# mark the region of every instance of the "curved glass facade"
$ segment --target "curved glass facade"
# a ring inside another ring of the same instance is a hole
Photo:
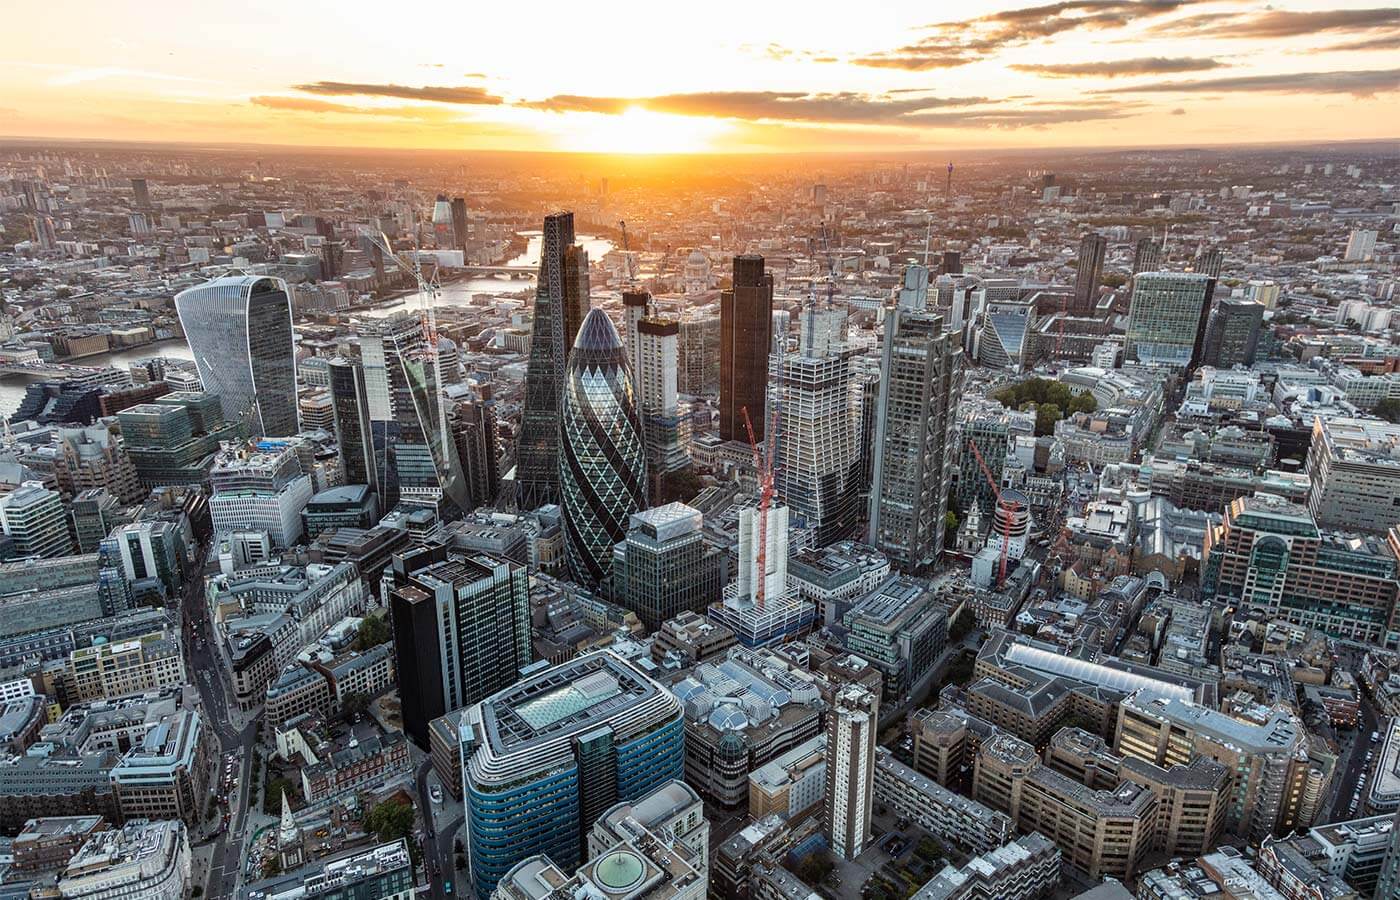
[[[227,420],[246,423],[256,435],[277,437],[295,435],[299,430],[296,400],[296,378],[290,300],[285,283],[278,279],[256,276],[232,276],[214,280],[178,293],[175,299],[177,312],[205,391],[219,397]]]
[[[630,516],[645,508],[645,464],[641,429],[622,342],[609,317],[601,310],[592,310],[584,320],[570,356],[562,404],[560,462],[560,484],[566,551],[571,577],[579,583],[596,587],[609,579],[614,547],[625,539]]]

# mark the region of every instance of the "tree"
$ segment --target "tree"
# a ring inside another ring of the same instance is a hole
[[[362,692],[352,692],[346,695],[342,703],[342,716],[347,724],[353,721],[355,717],[365,713],[371,702],[370,696]]]
[[[1373,411],[1375,415],[1392,423],[1400,424],[1400,399],[1394,399],[1388,398],[1380,401],[1375,407]]]
[[[389,624],[382,616],[368,616],[361,623],[354,644],[354,649],[361,652],[389,641],[391,636]]]
[[[956,542],[956,535],[960,522],[959,518],[955,510],[949,509],[945,514],[945,533],[944,544],[945,548],[950,547]]]
[[[268,782],[264,791],[264,800],[263,804],[264,812],[269,815],[280,815],[283,792],[285,792],[290,801],[296,794],[296,786],[294,782],[284,778],[274,778]]]
[[[975,616],[965,605],[949,625],[949,638],[954,642],[961,641],[976,625]]]
[[[1037,436],[1053,435],[1055,424],[1065,417],[1060,406],[1054,403],[1046,403],[1036,408],[1035,432]]]
[[[415,814],[411,805],[400,800],[387,800],[376,805],[365,816],[363,826],[366,833],[374,834],[381,843],[385,843],[408,837],[412,832]]]

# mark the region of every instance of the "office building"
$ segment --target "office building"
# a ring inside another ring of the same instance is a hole
[[[771,366],[770,397],[777,411],[778,429],[774,477],[775,490],[799,526],[813,528],[815,545],[823,546],[848,535],[857,522],[861,463],[858,441],[858,411],[852,396],[851,351],[838,347],[773,357]]]
[[[469,708],[462,718],[462,748],[470,883],[479,900],[487,900],[511,867],[534,854],[543,854],[563,870],[576,870],[584,860],[588,827],[619,802],[636,801],[668,781],[681,779],[684,771],[684,716],[677,698],[630,663],[604,650],[530,673],[519,682]]]
[[[151,203],[147,178],[132,178],[131,182],[133,193],[134,205],[139,209],[150,209]]]
[[[816,617],[814,604],[801,596],[795,586],[788,584],[788,509],[775,501],[764,517],[757,508],[745,508],[739,514],[738,558],[737,579],[725,586],[722,602],[710,605],[708,614],[711,619],[733,632],[740,643],[747,647],[757,647],[788,640],[801,635],[811,628]],[[764,549],[761,570],[759,555],[760,541]],[[761,526],[766,518],[766,535]]]
[[[1107,253],[1108,241],[1102,234],[1092,233],[1084,237],[1079,247],[1076,266],[1076,273],[1072,311],[1075,316],[1087,316],[1092,315],[1097,304],[1097,291],[1102,278],[1103,266]]]
[[[465,483],[466,496],[474,507],[493,506],[500,488],[499,452],[496,405],[490,383],[480,383],[472,396],[456,400],[452,408],[450,420]]]
[[[98,424],[86,428],[58,428],[55,443],[51,448],[54,452],[52,459],[54,474],[58,489],[67,499],[87,490],[98,488],[105,489],[123,503],[137,503],[145,497],[137,472],[123,445],[122,439],[108,425]]]
[[[1222,369],[1228,369],[1236,365],[1249,366],[1254,364],[1262,322],[1263,306],[1252,301],[1223,298],[1214,304],[1207,321],[1202,359],[1202,364]]]
[[[883,683],[882,703],[900,704],[915,693],[930,675],[946,644],[948,621],[948,608],[935,600],[935,594],[926,582],[906,576],[892,576],[873,591],[854,603],[841,618],[844,648],[878,667]]]
[[[832,708],[828,715],[827,739],[828,757],[824,829],[832,853],[845,859],[853,859],[861,853],[872,838],[871,819],[874,795],[879,699],[877,695],[855,683],[840,686],[832,699]]]
[[[1319,525],[1343,530],[1384,533],[1400,519],[1400,425],[1377,419],[1329,418],[1320,416],[1313,422],[1313,435],[1308,450],[1307,473],[1312,483],[1308,504]]]
[[[1365,262],[1373,259],[1378,232],[1370,229],[1353,229],[1349,235],[1343,259],[1348,262]]]
[[[755,822],[774,814],[793,824],[821,813],[826,785],[826,734],[821,733],[751,771],[748,776],[748,813]]]
[[[186,673],[179,645],[172,635],[159,631],[128,640],[95,644],[72,651],[69,655],[63,683],[65,705],[137,693],[185,684]]]
[[[389,604],[395,639],[396,668],[403,708],[404,731],[423,747],[428,747],[428,725],[434,718],[476,702],[514,683],[531,659],[528,576],[523,566],[482,555],[449,557],[440,549],[416,554],[427,565],[408,571],[406,582],[389,591]]]
[[[60,494],[43,486],[39,481],[24,482],[17,490],[0,497],[0,527],[5,535],[13,544],[13,555],[18,558],[32,557],[49,558],[65,556],[74,553],[74,547]]]
[[[559,425],[568,358],[590,304],[587,253],[575,244],[573,213],[559,212],[545,217],[525,390],[525,399],[516,454],[516,505],[525,511],[559,501]]]
[[[203,821],[206,804],[210,801],[209,778],[217,752],[217,741],[198,712],[182,709],[162,717],[142,734],[111,771],[111,779],[123,817],[127,819],[179,819],[192,828]]]
[[[330,393],[336,435],[344,484],[364,485],[374,494],[380,493],[379,474],[380,469],[376,457],[364,369],[360,364],[337,356],[329,361],[328,369]]]
[[[750,772],[817,735],[821,731],[822,711],[820,682],[808,672],[791,668],[769,651],[734,647],[722,658],[697,665],[691,672],[671,685],[670,691],[684,704],[686,715],[685,781],[713,803],[732,808],[748,802]]]
[[[415,869],[407,842],[401,840],[365,849],[360,849],[303,867],[270,880],[255,883],[249,893],[256,892],[262,900],[382,900],[411,900],[415,892]]]
[[[622,342],[605,311],[591,310],[580,329],[569,359],[560,419],[559,482],[565,530],[566,555],[572,577],[578,583],[594,587],[605,585],[610,580],[614,547],[625,538],[631,515],[646,507],[646,472],[641,428]]]
[[[328,530],[342,528],[368,529],[378,523],[380,519],[377,497],[365,483],[350,483],[317,492],[307,503],[302,512],[304,531],[308,539],[313,539]]]
[[[1227,509],[1222,522],[1207,531],[1204,542],[1201,583],[1202,594],[1268,610],[1269,615],[1321,630],[1334,636],[1367,643],[1391,643],[1400,629],[1395,617],[1400,565],[1394,548],[1378,537],[1323,531],[1307,508],[1267,494],[1236,498]]]
[[[151,591],[166,598],[175,596],[183,582],[185,567],[185,543],[179,527],[174,522],[163,520],[144,520],[118,526],[101,542],[100,549],[105,563],[118,569],[134,594],[141,595]]]
[[[294,348],[290,299],[285,281],[258,276],[226,276],[178,293],[174,302],[205,391],[220,398],[226,420],[245,423],[252,432],[266,436],[288,436],[298,434]]]
[[[732,289],[721,292],[720,339],[720,403],[719,436],[722,441],[747,441],[744,410],[752,423],[755,441],[764,441],[767,425],[766,404],[766,387],[768,380],[768,361],[772,343],[773,277],[765,269],[763,256],[739,255],[733,259]]]
[[[192,877],[191,853],[186,824],[178,821],[132,821],[120,828],[93,833],[69,860],[58,877],[53,895],[63,898],[82,898],[86,900],[119,900],[137,896],[150,900],[185,900]]]
[[[1032,353],[1037,320],[1035,302],[1030,298],[1021,299],[1016,291],[1004,299],[990,299],[1002,293],[983,289],[989,296],[973,331],[973,356],[985,366],[1018,373],[1033,362]]]
[[[631,515],[627,537],[614,550],[612,590],[615,602],[636,613],[648,631],[657,631],[663,623],[684,612],[701,613],[711,603],[719,599],[723,584],[724,561],[718,550],[707,544],[703,534],[703,517],[700,511],[678,501]]]
[[[240,530],[254,530],[267,532],[275,548],[289,548],[302,537],[302,511],[313,495],[312,479],[303,472],[295,451],[291,446],[251,445],[226,443],[209,474],[213,493],[208,502],[215,533],[221,535]]]
[[[882,369],[875,426],[868,540],[904,571],[919,570],[936,562],[944,546],[948,495],[955,459],[955,411],[962,379],[962,352],[958,332],[944,331],[942,316],[913,314],[897,308],[886,317]]]
[[[113,528],[127,521],[127,516],[115,497],[103,488],[93,488],[81,492],[74,497],[69,509],[78,553],[95,553],[101,542]]]
[[[1125,352],[1127,361],[1185,369],[1199,359],[1213,282],[1212,278],[1200,273],[1143,272],[1134,276],[1126,336]]]
[[[441,387],[451,380],[450,368],[425,336],[425,325],[414,315],[403,313],[378,321],[378,334],[362,343],[367,395],[373,420],[376,404],[387,417],[387,425],[377,429],[372,441],[376,462],[386,467],[378,475],[387,508],[400,502],[433,510],[441,518],[454,506],[463,510],[471,508],[465,493],[460,463],[451,433]],[[375,397],[384,394],[378,405]]]
[[[247,435],[246,428],[225,418],[219,397],[204,392],[173,392],[157,398],[154,402],[141,404],[119,411],[116,416],[122,432],[124,446],[136,469],[142,487],[147,490],[168,485],[202,484],[206,482],[222,441],[236,439],[240,434]]]
[[[615,898],[619,900],[703,900],[708,883],[708,824],[699,798],[685,783],[676,780],[662,785],[634,803],[619,803],[593,825],[588,836],[588,861],[570,878],[545,855],[536,855],[517,864],[499,883],[493,897],[497,900],[549,900],[563,896]]]
[[[1309,734],[1298,716],[1283,706],[1248,711],[1249,718],[1240,718],[1185,700],[1139,691],[1128,696],[1119,707],[1114,743],[1117,753],[1164,767],[1187,766],[1197,757],[1206,757],[1224,766],[1231,775],[1226,827],[1232,834],[1255,841],[1311,824],[1320,809],[1330,774],[1309,760]]]

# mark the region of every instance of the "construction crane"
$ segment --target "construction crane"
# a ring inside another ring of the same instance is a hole
[[[443,398],[443,387],[435,312],[435,308],[441,292],[441,285],[438,271],[435,266],[431,277],[424,277],[417,252],[407,258],[392,249],[386,236],[367,227],[360,227],[360,233],[380,250],[382,255],[414,279],[422,307],[420,318],[421,325],[430,356],[434,375],[434,386],[441,454],[428,453],[437,468],[439,455],[445,457],[449,443],[447,419]],[[445,485],[448,473],[439,471],[438,475]]]
[[[768,535],[767,520],[774,492],[773,458],[772,447],[776,444],[777,411],[769,431],[766,451],[760,451],[747,407],[743,406],[742,413],[751,449],[759,488],[758,529],[756,556],[757,579],[755,586],[755,602],[758,610],[764,609],[767,576],[766,563]]]
[[[618,225],[621,231],[623,247],[627,268],[627,274],[629,287],[635,287],[637,282],[633,259],[631,255],[626,223],[625,220],[619,220]]]
[[[999,567],[998,587],[1005,583],[1012,522],[1021,505],[1015,500],[1004,500],[1000,488],[983,458],[975,441],[969,439],[969,444],[975,457],[995,496],[997,507],[1003,511],[1002,540]]]

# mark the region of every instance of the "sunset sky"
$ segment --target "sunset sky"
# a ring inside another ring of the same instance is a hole
[[[1204,0],[1075,0],[1039,5],[998,2],[675,2],[511,3],[471,0],[443,3],[315,3],[262,0],[238,2],[59,0],[21,4],[5,12],[8,39],[0,66],[0,136],[383,147],[622,152],[888,151],[995,147],[1172,145],[1390,138],[1400,135],[1400,6],[1295,0],[1267,4]]]

